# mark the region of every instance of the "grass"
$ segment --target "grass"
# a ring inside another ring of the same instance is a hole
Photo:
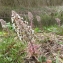
[[[28,55],[27,54],[25,50],[27,46],[27,43],[19,40],[16,34],[15,35],[15,31],[14,33],[13,30],[9,28],[12,32],[10,36],[4,36],[4,33],[6,32],[0,31],[0,62],[3,63],[20,63],[24,62],[24,58]],[[50,27],[45,27],[43,28],[45,32],[49,32],[47,33],[52,32],[56,33],[57,30],[59,33],[58,29],[62,29],[63,27],[63,26],[58,27],[58,26],[55,25]],[[40,62],[45,62],[46,60],[46,58],[42,56],[38,58]],[[36,33],[40,32],[41,30],[37,27],[34,29]],[[58,58],[56,56],[56,63],[58,62]],[[63,44],[62,42],[59,42],[59,44]],[[61,32],[60,34],[62,34]],[[47,40],[46,42],[48,42]],[[63,33],[63,30],[62,31]],[[45,41],[44,40],[44,42],[45,42]],[[24,46],[24,44],[25,44],[25,45]],[[53,61],[53,63],[54,63],[54,62]]]
[[[21,63],[23,61],[23,59],[25,57],[26,53],[24,50],[26,48],[26,45],[24,45],[24,43],[19,40],[19,39],[16,39],[16,37],[10,36],[10,37],[0,37],[1,40],[0,40],[0,61],[1,63],[15,63],[16,61],[17,63]],[[1,31],[0,34],[2,34]],[[26,44],[26,43],[25,44]]]
[[[41,32],[41,30],[37,27],[33,30],[37,33]]]
[[[59,35],[63,35],[63,25],[60,26],[56,25],[52,25],[54,26],[43,27],[44,31],[47,32],[51,32],[55,33]]]

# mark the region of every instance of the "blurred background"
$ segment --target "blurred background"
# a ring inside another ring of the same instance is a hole
[[[38,27],[42,28],[44,26],[57,25],[57,23],[55,19],[55,18],[59,18],[61,22],[60,24],[62,25],[63,23],[63,0],[0,0],[0,19],[4,19],[5,21],[10,22],[11,21],[10,17],[11,19],[11,10],[15,10],[16,12],[20,14],[20,16],[23,16],[25,21],[26,19],[28,22],[28,16],[27,15],[29,10],[33,15],[33,21],[34,27]],[[37,21],[36,16],[40,16],[40,22]]]

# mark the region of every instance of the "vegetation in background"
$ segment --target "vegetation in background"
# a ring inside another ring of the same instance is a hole
[[[45,32],[51,32],[55,33],[59,35],[63,35],[63,25],[61,26],[53,25],[55,26],[43,27],[43,28]]]
[[[13,1],[9,0],[10,1],[6,0],[4,1],[5,0],[0,0],[0,5],[9,6],[13,6],[14,7],[18,6],[29,7],[36,7],[49,6],[62,5],[63,4],[63,0],[25,0],[27,1],[23,0],[11,0]]]

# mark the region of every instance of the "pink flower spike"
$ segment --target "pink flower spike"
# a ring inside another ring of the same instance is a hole
[[[31,42],[29,42],[28,45],[28,54],[30,54],[30,56],[36,55],[39,54],[39,49],[38,51],[39,47],[39,46]]]

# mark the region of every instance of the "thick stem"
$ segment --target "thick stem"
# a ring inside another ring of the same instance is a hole
[[[31,46],[33,51],[33,54],[35,54],[34,46],[32,42],[30,41]]]

